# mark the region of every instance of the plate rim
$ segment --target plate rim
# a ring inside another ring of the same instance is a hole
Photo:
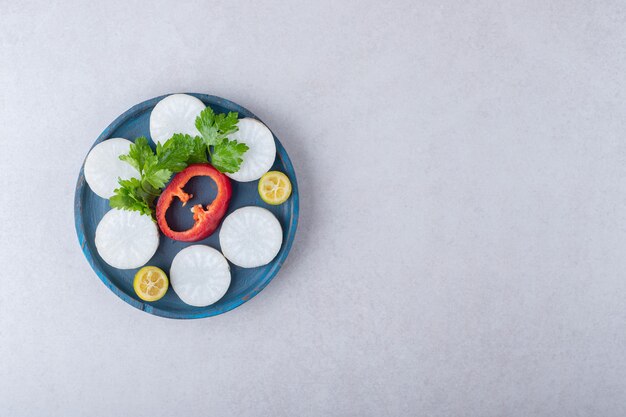
[[[104,271],[99,268],[94,257],[87,244],[84,227],[81,197],[85,186],[87,186],[84,176],[84,165],[88,152],[81,165],[76,185],[74,199],[74,212],[76,233],[83,253],[92,269],[103,283],[116,295],[128,304],[147,313],[157,316],[173,319],[197,319],[220,315],[236,308],[253,298],[265,288],[275,277],[285,261],[290,251],[294,241],[299,217],[299,194],[296,175],[293,165],[285,149],[280,141],[268,125],[276,142],[277,152],[284,164],[288,175],[292,181],[292,209],[286,238],[283,246],[277,257],[272,261],[273,265],[260,282],[251,292],[227,303],[220,310],[200,311],[196,313],[174,312],[157,307],[137,300],[128,295],[112,282]],[[96,145],[109,138],[118,127],[133,116],[155,106],[162,99],[173,94],[187,94],[200,99],[207,105],[218,105],[224,107],[236,109],[239,113],[246,113],[265,124],[261,119],[244,107],[230,100],[214,95],[199,93],[171,93],[155,97],[136,104],[121,114],[106,127],[91,146],[89,151]]]

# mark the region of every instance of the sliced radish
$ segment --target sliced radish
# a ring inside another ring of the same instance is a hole
[[[246,268],[251,268],[265,265],[272,261],[278,253],[282,244],[282,229],[280,223],[270,211],[260,207],[248,206],[236,210],[225,218],[221,227],[219,238],[222,251],[225,257],[234,264]]]
[[[194,245],[181,250],[173,259],[170,271],[170,281],[174,290],[183,302],[192,306],[201,307],[213,304],[223,297],[230,285],[231,279],[230,268],[224,256],[218,251],[206,245]]]
[[[157,227],[151,218],[136,211],[129,211],[114,209],[106,213],[96,228],[95,244],[101,258],[108,264],[119,269],[132,269],[140,267],[147,263],[155,253],[159,244],[159,235]]]
[[[235,180],[241,182],[247,182],[257,180],[271,168],[274,162],[276,154],[276,148],[273,135],[269,129],[264,124],[253,118],[244,118],[239,120],[237,125],[239,130],[229,135],[229,139],[245,143],[249,148],[243,156],[243,161],[238,171],[234,173],[226,173],[226,175]]]
[[[169,139],[176,133],[188,134],[194,136],[200,134],[195,127],[195,122],[196,118],[206,107],[202,101],[195,97],[184,94],[173,94],[159,101],[152,111],[150,118],[150,132],[152,140],[156,143],[163,143]]]
[[[84,173],[86,181],[94,193],[103,198],[108,199],[114,195],[114,190],[119,187],[118,182],[118,178],[127,179],[134,177],[139,177],[138,171],[128,163],[119,159],[120,156],[128,153],[132,142],[123,138],[113,138],[104,141],[95,146],[89,153],[85,161],[84,168]]]

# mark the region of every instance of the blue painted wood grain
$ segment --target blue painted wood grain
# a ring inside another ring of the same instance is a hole
[[[213,305],[205,307],[192,307],[182,302],[171,288],[159,302],[147,303],[138,298],[132,287],[133,278],[137,270],[119,270],[108,265],[99,256],[94,244],[95,230],[103,215],[110,209],[108,201],[94,194],[85,181],[82,166],[79,174],[75,194],[75,224],[79,242],[87,260],[102,282],[114,293],[127,303],[150,314],[175,319],[189,319],[213,316],[232,310],[258,294],[277,275],[293,244],[299,216],[299,195],[295,171],[284,147],[274,135],[278,155],[272,169],[284,172],[290,178],[293,188],[292,195],[286,203],[278,206],[269,206],[261,200],[257,191],[257,181],[242,183],[233,181],[233,195],[227,215],[240,207],[251,205],[267,208],[277,217],[283,228],[283,244],[276,258],[269,264],[262,267],[247,269],[230,264],[232,277],[230,288],[223,298]],[[133,141],[141,135],[150,138],[149,119],[151,110],[165,95],[148,100],[136,105],[121,115],[105,129],[91,147],[111,137],[123,137]],[[159,248],[153,258],[147,263],[169,271],[172,259],[180,250],[193,244],[206,244],[219,250],[219,228],[213,235],[201,241],[192,243],[178,242],[161,235]],[[240,118],[249,117],[258,118],[248,110],[237,104],[219,97],[203,94],[187,93],[200,99],[217,112],[237,111]],[[208,204],[214,193],[214,183],[196,183],[196,194],[202,196],[201,203]],[[190,212],[176,210],[178,216],[191,216]],[[189,219],[180,219],[182,223],[188,223]]]

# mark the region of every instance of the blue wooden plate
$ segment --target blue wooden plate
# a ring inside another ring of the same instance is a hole
[[[108,200],[100,198],[91,191],[84,178],[83,166],[78,177],[75,195],[75,224],[80,245],[92,268],[107,287],[127,303],[148,313],[169,318],[183,319],[200,318],[222,314],[239,306],[259,293],[276,275],[287,256],[292,245],[297,227],[299,207],[296,175],[288,155],[278,139],[274,136],[278,155],[272,169],[284,172],[292,182],[292,196],[282,205],[272,206],[262,202],[257,191],[257,181],[241,183],[232,180],[233,194],[227,215],[238,208],[251,205],[264,207],[272,212],[279,220],[283,229],[283,242],[280,252],[271,263],[262,267],[247,269],[230,264],[232,280],[228,292],[215,304],[205,307],[194,307],[183,303],[171,287],[162,299],[151,303],[144,302],[135,294],[132,284],[134,276],[138,269],[120,270],[107,265],[98,254],[94,244],[95,230],[103,215],[110,209]],[[109,125],[97,139],[92,146],[112,137],[122,137],[133,141],[142,135],[150,139],[149,124],[150,114],[155,105],[166,96],[161,96],[140,103],[125,112]],[[188,207],[198,203],[207,204],[216,196],[216,185],[208,178],[191,179],[186,190],[195,195],[184,210],[179,202],[168,211],[168,222],[180,230],[191,226],[193,219]],[[147,265],[156,265],[168,273],[173,258],[181,249],[194,244],[204,244],[220,250],[219,229],[205,240],[191,243],[174,241],[161,234],[159,248]],[[240,118],[249,117],[258,118],[248,110],[226,99],[204,94],[189,94],[198,98],[217,112],[224,113],[230,111],[238,112]]]

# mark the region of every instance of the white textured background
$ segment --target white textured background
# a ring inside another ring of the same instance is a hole
[[[333,1],[283,2],[203,1],[0,1],[0,414],[4,416],[419,416],[625,416],[626,407],[626,4],[620,1]],[[80,164],[95,138],[115,117],[136,103],[167,92],[204,92],[227,97],[251,109],[271,126],[288,150],[297,171],[301,194],[301,221],[293,251],[277,278],[254,300],[221,317],[194,321],[172,321],[144,314],[120,301],[98,280],[81,253],[74,231],[73,192]]]

